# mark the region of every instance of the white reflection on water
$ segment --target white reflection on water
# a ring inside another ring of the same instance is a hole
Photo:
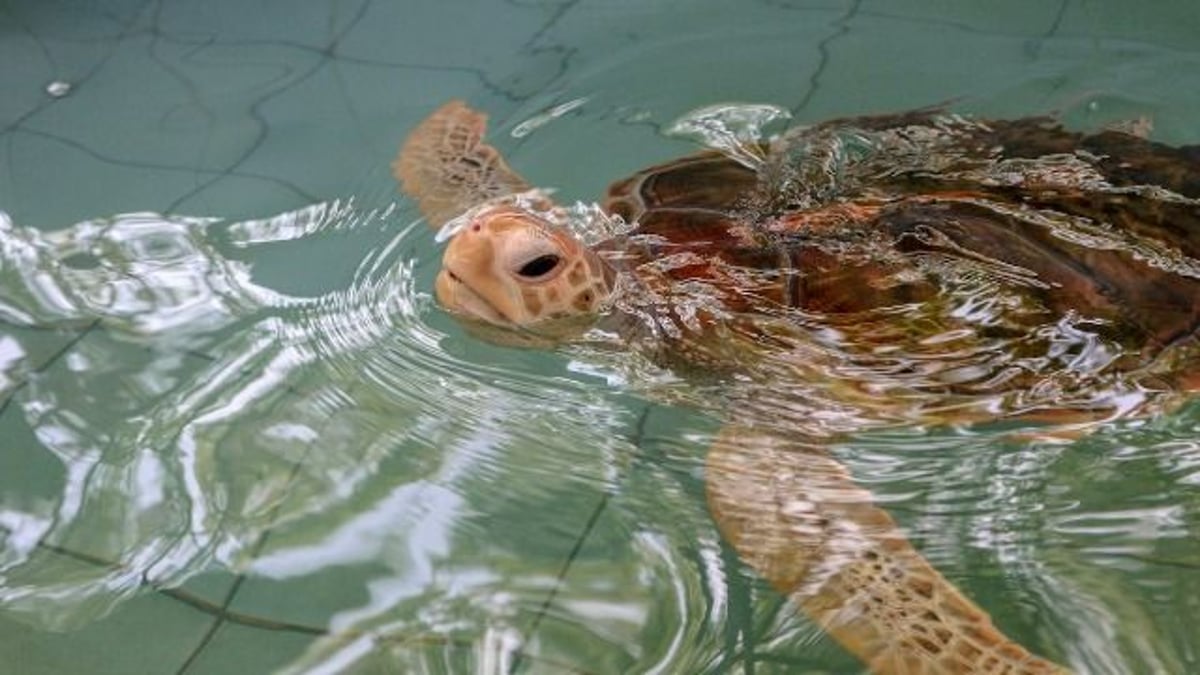
[[[240,251],[394,227],[390,210],[363,213],[349,204],[329,203],[270,219],[228,224],[214,220],[133,214],[48,232],[0,222],[0,316],[28,339],[6,337],[7,422],[29,428],[39,444],[30,454],[47,453],[58,460],[57,471],[42,480],[58,487],[48,500],[23,494],[19,477],[5,476],[0,484],[0,594],[7,613],[47,627],[64,628],[94,620],[143,588],[178,584],[203,571],[223,568],[275,579],[299,578],[339,567],[381,563],[392,571],[366,581],[370,601],[332,613],[334,629],[369,624],[428,629],[419,614],[396,620],[396,608],[412,597],[432,608],[438,593],[471,595],[475,584],[505,587],[494,578],[463,576],[461,589],[443,588],[437,573],[462,545],[464,522],[491,509],[478,501],[497,498],[514,474],[511,453],[545,452],[544,462],[525,462],[524,473],[573,477],[604,461],[621,442],[608,431],[623,424],[619,412],[588,388],[560,377],[514,374],[448,357],[442,345],[447,337],[425,323],[430,301],[415,289],[414,229],[401,229],[364,254],[350,286],[306,298],[263,287]],[[71,345],[66,360],[51,360],[32,347],[46,338]]]

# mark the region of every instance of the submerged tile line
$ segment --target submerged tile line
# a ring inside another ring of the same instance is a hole
[[[371,631],[346,631],[335,633],[324,627],[267,618],[258,615],[230,610],[218,603],[181,589],[161,585],[150,579],[143,577],[142,584],[156,593],[190,606],[203,613],[223,617],[225,621],[250,628],[276,632],[283,632],[320,637],[340,636],[353,637],[372,634]],[[41,549],[91,565],[117,570],[129,569],[127,565],[90,554],[46,542],[36,544]],[[381,634],[375,636],[376,641],[382,643],[403,643],[424,642],[440,644],[455,644],[468,649],[473,643],[442,636],[426,636],[404,637]],[[1174,560],[1162,560],[1134,554],[1122,554],[1117,557],[1158,565],[1164,565],[1200,571],[1200,564]],[[522,658],[559,667],[570,672],[587,673],[572,666],[561,664],[532,654],[522,653]],[[771,654],[753,655],[744,651],[732,655],[734,661],[743,660],[754,662],[775,661]]]
[[[567,0],[555,5],[547,18],[543,23],[528,39],[525,44],[525,48],[530,48],[560,22],[567,13],[580,4],[582,0]],[[514,0],[508,0],[508,3],[515,6],[527,8],[534,7],[542,7],[545,5],[529,5],[523,4]]]
[[[337,12],[336,7],[339,6],[335,3],[330,5],[331,38],[327,50],[327,55],[331,60],[335,59],[335,54],[343,39],[361,23],[372,3],[372,0],[363,0],[358,6],[350,19],[345,26],[336,29],[331,25],[334,21],[334,16]]]
[[[185,675],[192,667],[211,644],[217,633],[231,615],[230,607],[247,578],[246,572],[240,572],[235,576],[234,580],[214,614],[214,619],[203,636],[176,671],[176,675]],[[303,453],[293,464],[280,494],[285,496],[290,492],[303,465],[321,437],[326,426],[322,426],[313,439],[306,444]],[[254,560],[259,558],[274,530],[273,525],[268,525],[261,534],[250,551],[249,559]],[[267,523],[275,523],[285,500],[282,496],[272,507],[267,516]],[[188,350],[189,354],[215,362],[218,358],[197,350]],[[295,396],[301,396],[304,392],[290,385],[284,387],[284,391]],[[326,629],[319,629],[320,632],[304,631],[312,634],[324,636],[332,634]],[[249,375],[253,371],[242,369],[243,373]],[[346,394],[351,395],[356,387],[352,387]],[[331,415],[326,421],[327,425],[332,419]],[[193,603],[192,607],[201,608]]]
[[[116,36],[102,40],[112,45],[97,61],[93,66],[82,75],[71,82],[72,86],[77,87],[84,85],[102,68],[111,60],[116,53],[122,41],[129,35],[134,33],[133,26],[137,23],[138,17],[152,1],[147,0],[145,4],[133,13],[133,17],[122,28]],[[56,102],[55,98],[44,97],[33,108],[18,116],[15,120],[0,128],[0,136],[4,136]],[[22,21],[22,27],[27,35],[40,45],[44,45],[43,40],[33,28]],[[48,59],[57,71],[57,66],[52,57]],[[13,16],[12,10],[8,10],[8,15]]]
[[[236,170],[232,171],[194,166],[177,165],[109,156],[79,141],[57,134],[23,126],[13,130],[13,136],[21,134],[48,140],[78,151],[93,159],[102,163],[129,168],[198,175],[213,176],[220,178],[233,177],[257,180],[272,183],[293,193],[307,202],[316,202],[318,198],[297,185],[285,179],[252,172]]]
[[[193,45],[201,49],[225,47],[272,47],[289,49],[324,56],[332,62],[339,62],[365,67],[438,73],[457,73],[474,77],[485,90],[509,102],[520,102],[526,100],[530,97],[503,87],[491,79],[484,70],[467,66],[452,66],[377,59],[349,54],[336,49],[330,49],[288,40],[212,39],[202,41],[194,40],[190,41],[183,37],[172,36],[163,38],[180,45]]]
[[[219,630],[225,625],[231,613],[230,607],[247,578],[246,573],[240,572],[236,576],[213,615],[214,619],[199,641],[176,671],[176,675],[183,675],[190,669],[209,646]],[[257,559],[270,537],[273,528],[269,527],[261,533],[250,554],[250,559]],[[295,463],[285,484],[289,490],[303,462],[303,458]],[[282,499],[273,506],[268,518],[268,522],[274,522],[281,507]]]
[[[797,104],[790,109],[793,116],[797,115],[806,108],[819,90],[822,79],[831,59],[830,47],[834,42],[849,32],[849,23],[858,13],[861,6],[861,0],[853,0],[847,11],[833,22],[836,29],[817,43],[819,58],[818,64],[809,78],[807,90]]]
[[[1033,39],[1027,43],[1026,51],[1033,60],[1040,59],[1042,47],[1044,46],[1045,42],[1055,37],[1058,33],[1063,23],[1070,0],[1061,0],[1056,14],[1047,30],[1040,36]]]
[[[46,43],[39,34],[32,30],[28,23],[22,18],[18,12],[13,12],[8,3],[4,3],[0,8],[0,15],[4,15],[9,17],[20,31],[27,35],[36,45],[46,63],[50,68],[52,72],[57,72],[59,68],[57,61],[48,47]]]
[[[154,52],[154,46],[160,42],[197,46],[197,53],[210,48],[226,46],[277,46],[319,54],[324,58],[308,72],[292,79],[251,104],[250,115],[260,128],[260,133],[229,166],[222,168],[200,168],[192,166],[176,166],[109,157],[90,149],[86,145],[60,135],[28,128],[22,123],[55,101],[48,99],[0,131],[0,136],[8,135],[7,158],[11,173],[12,136],[7,133],[18,129],[65,143],[103,162],[140,168],[199,174],[209,178],[171,201],[167,209],[173,210],[226,177],[248,178],[271,182],[307,201],[314,201],[315,197],[299,186],[284,179],[239,170],[266,143],[268,123],[259,110],[260,106],[303,82],[329,63],[342,62],[379,67],[425,70],[433,72],[460,72],[475,77],[487,91],[511,101],[526,101],[531,94],[504,87],[493,81],[483,69],[383,61],[361,58],[339,52],[341,40],[363,19],[371,5],[369,0],[358,5],[353,18],[340,28],[330,43],[324,47],[286,40],[263,39],[221,40],[209,35],[199,39],[161,27],[162,0],[145,2],[115,38],[105,39],[114,45],[76,85],[82,84],[112,58],[118,48],[133,38],[150,35],[149,56],[194,95],[195,85],[180,69]],[[543,46],[538,45],[566,15],[580,4],[580,0],[570,0],[552,6],[546,19],[525,42],[521,49],[530,53],[556,52],[561,58],[557,72],[542,79],[541,90],[557,81],[568,68],[575,49],[559,44]],[[861,2],[856,0],[845,14],[835,22],[839,29],[818,44],[821,58],[804,98],[792,111],[797,111],[805,107],[816,93],[829,58],[829,44],[849,30],[846,24],[858,12]],[[1047,35],[1053,35],[1062,23],[1069,0],[1063,0]],[[150,27],[137,26],[147,7],[151,8]],[[43,42],[32,26],[25,29],[39,45]],[[862,10],[863,15],[887,16],[877,11]],[[510,0],[511,4],[524,8],[534,6]],[[955,24],[959,29],[980,31],[969,26]]]
[[[556,5],[542,25],[532,33],[520,49],[532,56],[550,55],[557,60],[555,71],[543,80],[537,88],[538,91],[544,91],[548,89],[569,71],[572,58],[579,52],[578,48],[569,46],[556,42],[549,42],[543,45],[538,45],[562,19],[568,13],[579,4],[582,0],[569,0]]]
[[[210,644],[231,613],[230,607],[247,578],[246,572],[238,572],[219,606],[219,613],[213,615],[214,619],[203,636],[176,671],[176,675],[184,675],[197,661]],[[290,492],[301,469],[316,443],[315,439],[307,444],[303,453],[293,464],[280,494],[285,495]],[[268,525],[259,536],[250,552],[250,559],[255,560],[260,556],[273,532],[273,525]],[[284,502],[283,496],[271,507],[265,522],[275,523]],[[294,395],[299,395],[299,391],[289,386],[285,391]],[[320,438],[322,433],[318,432],[315,438]]]
[[[377,643],[389,643],[406,644],[420,643],[452,645],[464,649],[471,649],[475,646],[472,642],[439,635],[402,637],[384,634],[375,634],[371,631],[345,631],[336,633],[327,628],[303,623],[273,619],[254,614],[230,610],[221,602],[214,602],[194,593],[160,584],[143,576],[140,583],[153,592],[191,607],[200,612],[221,618],[226,622],[252,629],[309,636],[314,638],[340,636],[353,637],[372,635]],[[37,547],[83,563],[115,570],[128,570],[127,565],[61,546],[40,541]],[[542,657],[528,656],[529,660],[558,668],[565,672],[590,675],[590,671],[586,671]]]
[[[36,547],[71,559],[98,567],[119,571],[128,569],[127,565],[98,556],[42,540],[36,543]]]
[[[949,19],[935,18],[927,16],[917,17],[907,16],[903,13],[876,9],[862,9],[858,14],[859,16],[885,20],[899,23],[920,25],[930,28],[947,28],[973,35],[993,37],[1030,37],[1020,31],[1001,29],[988,30],[963,21]],[[1064,19],[1066,10],[1071,0],[1060,0],[1060,4],[1056,12],[1056,17],[1051,20],[1051,26],[1040,36],[1042,40],[1056,37]]]
[[[43,373],[74,348],[81,340],[89,335],[95,329],[101,325],[101,319],[97,318],[84,327],[81,331],[70,339],[58,350],[50,356],[41,364],[33,369],[34,373],[39,374]]]
[[[1061,0],[1057,13],[1046,33],[1043,35],[1043,39],[1047,39],[1056,36],[1061,27],[1066,14],[1066,10],[1070,4],[1071,0]]]
[[[584,544],[598,522],[600,515],[604,512],[611,497],[610,493],[606,491],[600,497],[567,555],[555,579],[555,583],[543,601],[529,627],[527,637],[535,634],[557,596],[571,567],[581,551]]]
[[[284,179],[239,170],[261,148],[269,135],[269,123],[259,110],[261,106],[305,81],[338,56],[336,52],[337,46],[349,31],[362,20],[369,2],[362,2],[350,22],[339,30],[328,47],[322,48],[278,41],[242,41],[246,44],[281,44],[319,53],[326,57],[312,66],[308,71],[297,75],[288,68],[288,73],[281,77],[282,83],[251,103],[248,113],[258,128],[257,134],[230,164],[222,168],[207,168],[110,157],[70,137],[28,127],[25,123],[56,100],[48,98],[0,130],[0,136],[6,136],[6,161],[12,173],[12,142],[16,131],[57,142],[82,152],[98,161],[119,166],[202,175],[208,178],[177,197],[164,207],[164,211],[174,211],[182,204],[219,181],[229,177],[248,178],[271,182],[293,193],[306,202],[316,201],[316,197],[297,185]],[[167,60],[160,57],[153,49],[159,41],[182,45],[196,44],[200,49],[233,42],[208,39],[199,43],[175,36],[159,27],[163,2],[159,1],[148,2],[139,9],[138,15],[143,14],[146,7],[152,6],[151,27],[133,30],[138,18],[131,21],[117,37],[104,40],[113,44],[108,53],[83,77],[71,83],[78,88],[106,64],[118,50],[132,38],[151,36],[146,55],[192,94],[192,99],[196,100],[194,83]],[[473,71],[482,78],[482,71]]]
[[[204,613],[217,617],[224,622],[274,632],[283,632],[320,637],[324,637],[330,634],[328,629],[301,623],[271,619],[252,614],[231,610],[223,603],[216,603],[194,594],[188,593],[176,588],[164,587],[155,587],[154,592],[190,606]]]
[[[191,102],[202,111],[207,122],[211,125],[214,115],[203,102],[195,82],[166,60],[159,58],[156,50],[162,33],[156,29],[160,24],[163,8],[163,0],[156,0],[150,21],[155,29],[149,31],[150,38],[146,46],[146,55],[150,61],[154,62],[167,73],[186,90]],[[168,111],[168,115],[174,111]]]
[[[237,574],[220,602],[216,603],[179,589],[171,588],[151,578],[142,571],[138,585],[147,588],[209,614],[214,618],[197,645],[191,651],[176,672],[182,674],[189,670],[225,623],[235,623],[251,627],[312,635],[329,635],[329,630],[296,623],[269,619],[249,614],[234,612],[230,607],[248,576],[244,573]],[[37,547],[78,561],[112,570],[131,571],[129,566],[121,562],[68,548],[43,539],[37,543]],[[102,327],[102,319],[96,318],[42,363],[31,370],[35,373],[43,372],[60,359],[95,329]],[[314,445],[313,441],[308,443],[302,456],[293,463],[284,485],[284,493],[290,490]],[[260,535],[250,551],[251,560],[260,556],[273,530],[269,525]],[[200,350],[188,349],[183,352],[191,357],[215,363],[217,358]],[[267,515],[267,522],[275,522],[284,502],[281,498]],[[0,415],[4,412],[13,394],[29,382],[26,378],[0,406]],[[293,395],[302,395],[303,391],[288,385],[283,391]],[[240,372],[248,377],[254,373],[251,369],[245,368]],[[171,442],[177,442],[177,435]]]
[[[559,51],[565,57],[560,70],[565,71],[568,67],[567,58],[577,52],[576,48],[568,47],[558,44],[553,44],[542,47],[537,46],[538,42],[542,40],[568,13],[580,4],[582,0],[568,0],[556,5],[542,25],[533,32],[521,48],[531,53],[538,53],[545,50]],[[509,1],[513,4],[520,6],[519,3]]]
[[[167,210],[174,212],[185,202],[203,192],[220,181],[231,176],[263,147],[270,135],[270,124],[260,110],[261,106],[309,79],[325,66],[327,62],[319,61],[305,72],[294,79],[278,87],[250,104],[247,114],[254,122],[256,126],[254,137],[238,156],[226,167],[194,187],[185,191],[169,203]]]
[[[193,105],[202,111],[211,128],[212,122],[216,117],[204,102],[194,80],[184,71],[169,60],[159,56],[157,49],[160,42],[179,44],[175,41],[168,38],[168,34],[160,29],[163,3],[159,0],[151,18],[152,29],[148,31],[150,39],[146,47],[147,57],[168,73],[187,91]],[[270,182],[292,192],[306,202],[318,201],[316,197],[290,181],[281,178],[240,171],[236,168],[214,169],[201,168],[196,166],[169,167],[164,170],[182,171],[196,175],[206,175],[219,179],[230,177],[251,178]],[[149,168],[159,169],[163,167],[154,166]],[[186,57],[180,62],[187,63]],[[173,110],[166,111],[168,116]]]
[[[307,81],[331,63],[333,53],[342,40],[362,19],[369,2],[365,0],[359,7],[354,18],[345,26],[338,29],[324,48],[319,51],[323,57],[305,71],[295,75],[289,70],[279,80],[279,86],[267,92],[249,105],[246,113],[254,122],[256,126],[254,137],[238,156],[221,172],[180,195],[170,203],[167,210],[174,211],[185,202],[227,177],[232,175],[263,147],[270,135],[271,125],[261,111],[261,107],[274,99]],[[161,31],[156,16],[155,29],[157,34],[166,35],[166,31]]]
[[[6,412],[11,402],[14,398],[27,384],[27,380],[23,380],[12,388],[4,397],[2,401],[0,401],[0,417],[2,417]]]
[[[312,635],[328,635],[328,630],[291,622],[279,621],[232,611],[230,607],[248,576],[244,573],[237,574],[220,602],[215,603],[196,595],[167,586],[149,577],[143,572],[140,576],[139,585],[193,607],[214,617],[208,628],[176,672],[181,675],[189,670],[225,623],[235,623],[251,627]],[[131,570],[126,564],[42,540],[37,543],[38,547],[85,563],[113,570]],[[67,353],[79,341],[102,323],[100,319],[96,319],[34,371],[41,372]],[[285,483],[285,492],[291,487],[314,445],[310,442],[301,458],[294,463]],[[273,530],[269,526],[261,534],[251,550],[251,558],[257,558],[265,546]],[[215,362],[214,357],[198,350],[187,350],[186,354]],[[282,505],[281,499],[273,507],[267,518],[268,522],[274,522]],[[300,393],[294,387],[287,387],[286,391],[294,395]]]
[[[66,354],[84,338],[100,325],[101,321],[98,317],[84,327],[75,335],[70,338],[65,344],[39,364],[30,369],[30,374],[37,375],[43,373]],[[29,376],[25,376],[8,391],[0,403],[0,417],[6,412],[10,404],[14,400],[18,393],[26,388],[30,381]],[[44,330],[38,327],[31,327],[35,330]]]
[[[354,121],[354,126],[364,146],[371,147],[372,143],[370,136],[366,131],[366,126],[361,115],[355,105],[346,82],[338,65],[337,51],[345,34],[343,34],[330,45],[327,56],[330,60],[332,77],[342,101],[349,115]],[[359,6],[357,11],[349,26],[347,31],[359,24],[372,4],[372,0],[365,0]],[[334,21],[335,8],[330,7],[330,23]]]
[[[6,136],[5,160],[12,174],[12,146],[15,130],[58,142],[107,164],[160,171],[181,172],[203,176],[205,180],[179,194],[163,208],[171,212],[220,181],[230,177],[249,178],[273,183],[309,202],[317,200],[309,192],[288,180],[240,170],[263,147],[270,135],[270,124],[261,111],[262,106],[306,81],[326,66],[341,61],[362,65],[442,72],[459,72],[475,77],[486,91],[515,103],[528,99],[532,92],[524,92],[496,83],[483,69],[403,63],[393,63],[363,59],[340,53],[340,45],[347,35],[363,21],[372,3],[368,0],[357,5],[353,17],[337,30],[327,45],[317,46],[283,40],[219,40],[209,35],[200,40],[176,34],[162,26],[163,0],[150,0],[139,7],[117,36],[105,39],[111,46],[86,74],[71,83],[76,87],[83,85],[108,63],[119,50],[133,39],[150,36],[146,49],[147,57],[157,64],[188,92],[193,103],[199,99],[194,82],[171,61],[162,57],[155,49],[159,43],[168,43],[183,46],[193,45],[198,48],[186,56],[185,61],[210,48],[225,46],[280,46],[318,54],[323,57],[305,71],[296,73],[286,59],[282,64],[287,72],[274,88],[249,103],[248,115],[257,127],[255,135],[228,165],[220,168],[206,168],[111,157],[67,136],[30,127],[24,124],[56,100],[47,98],[0,130],[0,136]],[[560,52],[560,61],[555,73],[539,82],[539,90],[560,78],[567,69],[572,50],[560,45],[541,47],[535,45],[579,0],[571,0],[554,7],[550,17],[528,39],[522,49],[531,53]],[[27,27],[27,31],[38,44],[44,44],[33,27]],[[149,9],[149,26],[138,26]]]
[[[540,606],[529,626],[523,633],[522,644],[527,643],[530,638],[535,635],[562,587],[573,563],[578,557],[586,541],[595,527],[601,515],[605,511],[612,496],[611,491],[605,490],[593,508],[579,535],[567,555],[556,577],[555,582]],[[635,427],[632,444],[640,449],[644,439],[645,427],[650,411],[649,406],[644,406]],[[509,670],[510,674],[516,672],[528,654],[522,649],[517,652]]]
[[[0,122],[0,138],[4,139],[3,161],[10,176],[19,173],[14,169],[13,158],[13,143],[15,136],[12,132],[21,128],[45,109],[56,103],[57,99],[45,94],[37,103],[8,123]],[[132,13],[132,16],[115,37],[104,41],[112,43],[105,53],[85,72],[77,78],[72,78],[71,85],[76,88],[86,85],[115,55],[124,38],[133,31],[133,27],[150,0]],[[36,43],[45,44],[31,26],[25,25],[26,32]],[[10,9],[7,13],[12,16]],[[55,76],[60,75],[55,71]]]
[[[769,623],[765,626],[761,623],[749,622],[742,624],[731,621],[725,621],[725,648],[721,666],[722,672],[733,671],[734,664],[740,663],[745,675],[754,675],[756,664],[763,661],[763,656],[772,652],[759,652],[759,646],[770,642],[771,630]],[[755,604],[764,600],[772,605],[772,610],[764,613],[765,616],[775,616],[781,607],[791,602],[786,595],[770,592],[764,599],[755,593],[756,584],[748,576],[737,574],[726,574],[725,585],[731,614],[737,606],[743,611],[752,613]],[[727,541],[722,538],[719,543],[721,561],[725,570],[740,570],[746,563]]]
[[[273,631],[323,636],[329,634],[327,629],[299,623],[277,620],[246,613],[230,610],[221,603],[211,601],[196,594],[177,588],[164,585],[142,574],[139,584],[143,587],[192,607],[204,613],[222,617],[228,622],[250,627]],[[48,542],[42,541],[37,544],[38,548],[87,564],[116,571],[129,571],[128,565],[91,554]]]

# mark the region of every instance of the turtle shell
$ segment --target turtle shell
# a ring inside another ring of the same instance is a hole
[[[821,321],[856,331],[860,349],[876,350],[889,339],[918,344],[965,331],[978,343],[1025,336],[1017,355],[1033,360],[1051,358],[1063,334],[1082,331],[1105,347],[1087,357],[1104,363],[1078,367],[1126,371],[1144,369],[1169,348],[1194,344],[1200,316],[1200,146],[1171,147],[1120,132],[1081,133],[1067,130],[1045,118],[981,123],[932,112],[839,120],[793,132],[766,149],[762,165],[752,165],[712,151],[648,168],[611,186],[603,207],[636,226],[620,245],[628,257],[673,284],[704,285],[714,315],[790,317],[799,322]],[[1196,388],[1195,358],[1178,357],[1157,369],[1175,377],[1170,386]],[[992,368],[974,379],[994,381],[1000,370]],[[1044,339],[1027,339],[1040,330]]]

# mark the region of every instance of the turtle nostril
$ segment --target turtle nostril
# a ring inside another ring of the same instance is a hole
[[[545,254],[537,257],[521,266],[516,273],[527,278],[534,278],[542,276],[554,270],[562,260],[558,255],[552,254]]]

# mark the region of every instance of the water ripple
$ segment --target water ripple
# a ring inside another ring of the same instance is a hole
[[[103,615],[145,586],[176,585],[215,566],[283,580],[333,567],[390,560],[402,584],[361,609],[338,614],[334,626],[392,624],[398,598],[429,591],[430,575],[413,573],[446,557],[485,502],[513,500],[505,490],[515,472],[549,478],[599,476],[622,444],[627,414],[579,380],[515,372],[482,361],[448,355],[453,339],[430,322],[431,300],[417,289],[418,260],[407,253],[424,229],[404,228],[364,254],[350,286],[308,297],[278,292],[257,282],[253,266],[224,253],[374,230],[395,220],[391,208],[363,213],[347,203],[329,203],[258,221],[226,223],[212,219],[130,214],[47,232],[0,222],[0,276],[7,289],[0,315],[17,327],[68,332],[99,320],[64,362],[34,365],[44,373],[23,383],[8,407],[59,462],[59,492],[52,500],[29,503],[6,490],[0,514],[4,545],[0,559],[0,594],[8,612],[45,626],[72,627]],[[560,489],[554,481],[521,479],[519,483],[547,486],[520,496],[535,503]],[[10,351],[19,363],[37,350],[15,342]],[[535,461],[516,460],[536,449]]]

